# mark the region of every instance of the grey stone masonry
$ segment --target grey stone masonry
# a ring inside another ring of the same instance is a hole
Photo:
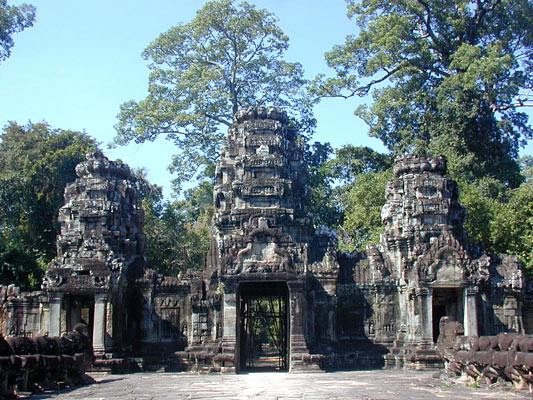
[[[85,291],[92,289],[109,289],[125,276],[130,265],[139,268],[144,267],[144,255],[145,237],[142,231],[144,220],[143,210],[137,203],[137,193],[128,179],[130,175],[130,168],[123,163],[109,161],[99,150],[87,154],[87,160],[76,166],[77,180],[65,188],[65,204],[59,211],[59,222],[61,230],[57,240],[57,257],[49,268],[44,281],[44,287],[54,289],[69,289]]]

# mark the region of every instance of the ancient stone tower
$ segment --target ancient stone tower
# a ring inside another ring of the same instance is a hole
[[[69,330],[80,321],[87,323],[93,331],[93,346],[97,353],[111,352],[115,341],[122,344],[123,331],[127,325],[124,295],[129,275],[142,273],[144,266],[144,251],[145,239],[142,229],[144,214],[137,202],[137,193],[129,180],[130,170],[127,165],[110,161],[98,150],[87,155],[87,160],[76,167],[78,178],[65,188],[65,204],[59,211],[60,234],[57,239],[57,257],[49,267],[43,284],[50,296],[49,335],[57,335]]]
[[[214,235],[209,256],[209,268],[224,295],[223,351],[237,356],[236,364],[245,367],[247,333],[242,325],[252,297],[259,294],[282,298],[285,336],[281,338],[285,350],[281,360],[286,368],[293,368],[302,362],[302,356],[309,353],[304,337],[305,311],[304,285],[309,266],[316,255],[314,229],[308,212],[307,195],[307,173],[303,159],[302,146],[285,113],[273,108],[250,108],[238,112],[235,117],[237,124],[230,128],[221,153],[221,160],[216,169]]]
[[[308,247],[313,231],[307,205],[306,171],[302,161],[302,149],[296,135],[296,131],[288,126],[286,113],[273,109],[254,108],[241,111],[236,115],[237,125],[230,129],[221,153],[221,160],[216,170],[216,184],[214,190],[216,213],[214,221],[219,274],[229,277],[245,274],[270,273],[281,273],[302,274],[308,259]]]

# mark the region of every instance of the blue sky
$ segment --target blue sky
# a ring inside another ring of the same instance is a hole
[[[14,36],[15,44],[10,58],[0,64],[0,126],[5,126],[8,120],[23,124],[45,120],[55,128],[84,130],[99,141],[110,159],[120,158],[131,166],[147,168],[149,180],[163,187],[166,196],[170,195],[171,176],[167,170],[171,156],[177,150],[170,142],[160,139],[153,143],[135,144],[110,150],[106,146],[112,139],[120,104],[131,99],[140,100],[146,96],[148,72],[145,61],[140,56],[143,49],[160,34],[179,22],[189,22],[203,4],[204,0],[94,0],[90,1],[70,0],[36,0],[12,1],[8,4],[31,3],[37,7],[37,17],[34,26]],[[355,24],[346,17],[345,0],[247,0],[259,7],[268,9],[279,18],[279,25],[290,38],[290,47],[285,59],[302,63],[309,79],[320,73],[331,73],[325,63],[323,54],[335,44],[343,43],[345,36],[355,31]],[[329,142],[336,148],[344,144],[367,145],[379,151],[385,151],[380,141],[367,136],[368,127],[352,113],[355,107],[366,99],[328,99],[314,109],[318,124],[314,139]],[[529,144],[522,154],[533,154],[533,145]]]

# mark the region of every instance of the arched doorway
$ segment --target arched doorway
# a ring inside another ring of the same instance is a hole
[[[239,365],[241,371],[288,371],[288,339],[289,335],[288,322],[288,288],[286,282],[242,282],[238,288],[238,344]]]

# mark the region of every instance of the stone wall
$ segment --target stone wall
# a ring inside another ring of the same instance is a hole
[[[254,296],[279,298],[284,334],[282,369],[349,368],[392,365],[418,368],[441,365],[442,361],[434,349],[442,316],[464,325],[466,335],[493,335],[502,332],[527,332],[533,324],[533,287],[527,286],[515,256],[485,254],[480,247],[467,245],[463,224],[465,212],[458,200],[458,184],[446,178],[446,158],[399,157],[394,166],[395,177],[387,184],[382,219],[385,229],[379,241],[362,252],[338,253],[335,232],[325,227],[314,228],[308,205],[307,169],[298,135],[284,112],[274,108],[248,108],[237,113],[223,145],[215,176],[213,234],[204,271],[189,271],[177,277],[166,277],[146,268],[144,256],[143,214],[126,165],[108,160],[101,152],[92,152],[76,169],[79,177],[65,189],[65,204],[59,212],[61,231],[57,241],[58,257],[48,268],[41,292],[21,294],[14,288],[1,288],[0,324],[3,334],[26,335],[48,334],[57,336],[83,321],[91,328],[94,351],[102,364],[135,355],[144,360],[143,367],[232,372],[247,367],[246,349],[249,332],[246,322]]]

